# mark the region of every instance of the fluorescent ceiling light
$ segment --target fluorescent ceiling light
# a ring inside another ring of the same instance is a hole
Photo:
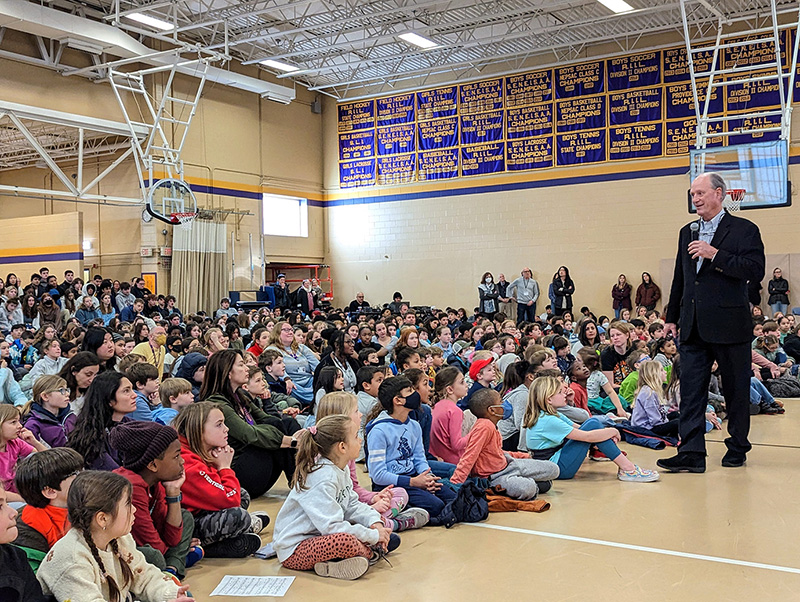
[[[166,21],[141,13],[130,13],[124,16],[135,21],[162,31],[168,31],[174,29],[174,25]]]
[[[597,0],[602,4],[608,8],[615,13],[622,13],[634,10],[633,7],[623,0]]]
[[[271,59],[260,61],[262,65],[286,72],[291,72],[299,70],[299,67]]]
[[[415,45],[424,49],[429,49],[434,48],[440,46],[436,42],[421,36],[413,32],[407,32],[397,36],[401,39],[411,44]]]

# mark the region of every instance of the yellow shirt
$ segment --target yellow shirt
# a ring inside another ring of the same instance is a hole
[[[146,357],[146,362],[155,366],[158,370],[159,376],[159,380],[163,377],[164,363],[166,352],[165,347],[160,347],[154,352],[149,341],[140,343],[133,348],[132,353]]]

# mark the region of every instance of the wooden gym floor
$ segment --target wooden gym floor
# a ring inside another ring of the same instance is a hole
[[[784,416],[754,416],[750,436],[754,446],[744,469],[721,468],[725,431],[708,434],[708,467],[705,475],[663,474],[660,482],[649,485],[617,482],[613,463],[586,462],[574,480],[557,482],[544,498],[552,504],[545,513],[491,513],[487,522],[448,529],[431,527],[402,533],[402,546],[390,556],[392,567],[380,562],[357,582],[344,582],[282,569],[276,559],[205,560],[189,571],[186,581],[197,599],[205,601],[225,574],[297,577],[285,596],[287,600],[323,599],[329,602],[392,598],[448,602],[468,600],[538,599],[550,602],[589,599],[641,602],[645,600],[774,601],[800,600],[800,401],[787,399]],[[267,511],[273,521],[288,490],[284,480],[252,506]],[[658,452],[623,444],[632,461],[653,469],[657,458],[672,456],[674,449]],[[272,540],[272,524],[261,534],[264,542]],[[221,602],[257,598],[214,597]]]

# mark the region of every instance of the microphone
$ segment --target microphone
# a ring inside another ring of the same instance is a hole
[[[691,241],[695,241],[699,240],[699,224],[696,222],[692,222],[690,225],[691,237]],[[692,258],[696,265],[698,264],[699,258]]]

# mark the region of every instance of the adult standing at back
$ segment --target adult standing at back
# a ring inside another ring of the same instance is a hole
[[[621,311],[624,309],[632,310],[631,297],[632,288],[624,274],[619,274],[618,281],[612,288],[612,307],[615,313],[615,318],[619,319]]]
[[[479,297],[479,313],[487,318],[492,319],[495,313],[499,312],[499,307],[498,303],[499,293],[496,285],[493,280],[493,275],[489,272],[485,272],[478,287]]]
[[[773,272],[773,278],[769,281],[768,286],[769,299],[768,302],[771,308],[773,317],[779,312],[785,315],[789,308],[789,284],[787,280],[782,277],[782,272],[781,268],[776,267]]]
[[[524,267],[521,272],[521,276],[512,281],[506,290],[509,297],[514,296],[517,302],[517,322],[534,322],[536,317],[536,305],[539,295],[539,289],[537,281],[532,278],[532,270],[528,267]]]
[[[499,311],[503,313],[507,317],[511,317],[511,299],[507,292],[510,283],[506,279],[504,274],[500,273],[498,276],[497,286],[499,297],[498,296],[499,306]]]
[[[657,461],[658,465],[670,471],[704,472],[706,463],[705,434],[705,417],[712,363],[716,360],[719,366],[728,416],[728,437],[725,441],[727,451],[722,460],[724,467],[742,467],[751,448],[748,437],[750,423],[749,392],[752,326],[747,295],[747,282],[763,280],[765,265],[764,247],[758,227],[750,221],[726,213],[721,206],[726,194],[726,183],[718,173],[706,173],[697,177],[691,185],[691,195],[700,220],[684,226],[680,232],[675,268],[666,317],[665,333],[676,335],[676,323],[680,332],[682,373],[680,383],[680,443],[677,456]]]
[[[573,306],[572,296],[575,290],[574,284],[569,274],[569,269],[565,266],[561,266],[554,276],[552,284],[553,296],[553,306],[552,308],[554,315],[561,316],[566,311],[571,311]]]
[[[661,290],[652,280],[651,275],[647,272],[642,272],[642,282],[637,289],[635,302],[637,307],[643,306],[649,311],[654,310],[658,301],[661,297]]]

